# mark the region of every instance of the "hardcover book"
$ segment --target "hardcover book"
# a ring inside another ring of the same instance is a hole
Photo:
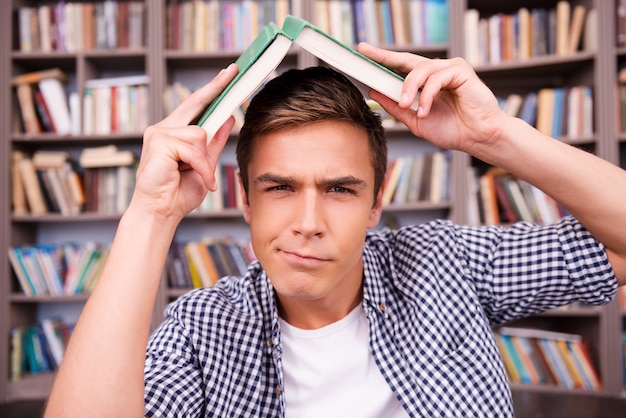
[[[298,45],[355,81],[364,93],[363,86],[374,89],[394,100],[399,102],[402,91],[403,78],[391,70],[371,60],[307,21],[289,14],[284,20],[282,29],[272,22],[265,26],[259,35],[237,60],[239,72],[224,90],[209,106],[199,118],[197,124],[205,129],[210,140],[222,124],[238,109],[240,105],[256,91],[263,82],[280,64],[294,42]],[[417,110],[417,99],[411,108]]]

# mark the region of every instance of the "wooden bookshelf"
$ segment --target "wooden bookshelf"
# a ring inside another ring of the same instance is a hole
[[[596,48],[586,49],[582,43],[577,51],[562,55],[554,53],[533,57],[523,60],[502,61],[492,64],[482,64],[475,67],[482,79],[498,94],[505,96],[513,92],[525,93],[543,88],[567,87],[580,84],[591,87],[593,91],[593,131],[591,136],[558,139],[589,151],[615,164],[620,164],[619,147],[623,148],[623,135],[616,132],[615,127],[619,117],[614,104],[617,62],[625,62],[623,47],[617,48],[615,10],[620,0],[610,2],[600,1],[570,1],[571,9],[576,5],[584,5],[587,11],[595,9],[597,16]],[[602,392],[624,397],[623,376],[624,371],[621,333],[626,326],[626,321],[619,313],[618,300],[609,305],[599,308],[576,308],[569,310],[556,310],[521,321],[516,325],[538,327],[580,333],[590,340],[594,348],[593,358],[602,380]],[[555,8],[557,2],[516,1],[504,3],[485,0],[463,0],[465,10],[472,9],[478,10],[481,18],[489,18],[498,14],[516,14],[520,8]],[[536,390],[555,391],[568,391],[559,387],[540,386]],[[469,163],[486,169],[481,162],[474,159]],[[620,162],[624,167],[624,158]]]
[[[83,97],[85,81],[94,78],[133,74],[148,74],[149,120],[152,124],[165,116],[161,96],[168,85],[178,81],[194,90],[223,67],[237,58],[239,49],[188,50],[169,48],[166,37],[169,1],[163,0],[143,0],[143,44],[138,47],[43,52],[39,51],[23,52],[17,46],[14,14],[19,7],[57,4],[52,0],[13,0],[0,3],[0,22],[6,30],[0,44],[0,81],[7,93],[14,75],[58,66],[70,76],[69,88]],[[597,51],[581,51],[565,56],[546,55],[521,62],[506,62],[476,66],[477,72],[496,93],[508,94],[519,89],[524,92],[543,87],[567,86],[581,83],[593,86],[594,108],[594,131],[591,137],[565,139],[570,143],[583,147],[614,163],[626,166],[626,134],[614,131],[617,122],[613,98],[617,64],[626,65],[626,47],[616,47],[615,9],[619,0],[586,0],[571,2],[595,8],[598,14]],[[12,245],[38,243],[50,236],[64,237],[59,231],[67,230],[67,238],[72,239],[73,231],[91,231],[110,243],[120,214],[81,213],[70,217],[54,213],[37,216],[12,213],[10,199],[2,198],[0,205],[0,250],[5,256],[0,257],[0,368],[0,401],[46,398],[54,374],[28,375],[18,381],[9,380],[9,333],[12,327],[36,321],[41,308],[85,303],[86,295],[56,297],[48,296],[29,297],[22,294],[6,254]],[[604,393],[626,397],[622,382],[623,378],[621,333],[626,327],[626,314],[614,303],[604,308],[552,312],[532,318],[528,323],[585,333],[595,347]],[[8,159],[14,149],[32,152],[41,149],[70,150],[74,152],[88,146],[113,144],[140,151],[141,133],[60,136],[52,133],[24,134],[12,129],[15,112],[13,99],[9,93],[1,96],[2,108],[14,110],[0,113],[0,153],[7,160],[0,167],[0,196],[11,196],[11,176]],[[521,7],[554,7],[557,1],[517,0],[505,3],[494,0],[448,0],[448,42],[390,45],[392,49],[409,51],[432,57],[444,58],[465,55],[464,15],[469,8],[477,9],[482,17],[488,17],[498,13],[512,13]],[[482,164],[464,154],[453,152],[450,158],[450,199],[439,203],[418,202],[385,207],[384,213],[404,220],[448,218],[459,224],[468,222],[466,174],[468,167]],[[246,236],[247,228],[238,209],[226,209],[215,212],[194,212],[180,225],[181,237],[205,233]],[[169,289],[164,278],[155,307],[153,327],[160,323],[164,306],[186,290]],[[405,128],[388,128],[391,148],[422,147]],[[317,63],[317,59],[295,48],[281,64],[281,68],[303,68]],[[317,17],[314,1],[290,0],[291,12],[315,22]],[[233,162],[234,133],[225,153],[226,158]],[[561,391],[566,389],[539,387],[535,390]],[[100,0],[85,3],[99,4]]]

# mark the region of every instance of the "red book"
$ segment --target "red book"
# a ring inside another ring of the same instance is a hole
[[[37,110],[41,120],[42,124],[46,131],[52,132],[56,132],[53,120],[49,112],[49,110],[42,93],[37,88],[35,91],[34,98],[36,105]]]

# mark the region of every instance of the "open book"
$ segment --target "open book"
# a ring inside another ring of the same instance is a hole
[[[259,87],[276,69],[288,52],[291,45],[295,43],[347,76],[365,93],[363,86],[373,89],[396,101],[400,100],[404,79],[393,71],[371,60],[303,19],[289,15],[284,20],[282,29],[272,22],[266,25],[257,37],[236,61],[239,68],[239,73],[224,90],[209,106],[196,122],[207,131],[209,140],[213,138],[216,132],[222,125]],[[417,110],[417,99],[411,108]]]

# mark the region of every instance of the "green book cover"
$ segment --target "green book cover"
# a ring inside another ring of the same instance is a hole
[[[218,97],[214,100],[200,117],[197,124],[209,131],[209,139],[211,139],[215,132],[230,116],[261,84],[277,67],[288,51],[291,41],[273,21],[266,25],[255,39],[236,61],[239,71],[235,77]]]
[[[405,81],[403,77],[384,66],[370,59],[356,50],[325,32],[321,29],[309,22],[296,16],[288,15],[284,20],[282,29],[284,33],[294,41],[298,43],[297,39],[304,29],[308,28],[322,35],[332,41],[339,46],[354,55],[402,82]],[[323,56],[330,55],[327,53],[323,53]],[[319,58],[321,56],[316,54]]]
[[[377,91],[398,102],[401,97],[404,78],[395,72],[372,60],[305,20],[289,14],[284,20],[282,30],[295,43],[352,79],[366,96],[367,92],[362,86],[366,86]],[[417,97],[412,106],[412,110],[417,110]]]

